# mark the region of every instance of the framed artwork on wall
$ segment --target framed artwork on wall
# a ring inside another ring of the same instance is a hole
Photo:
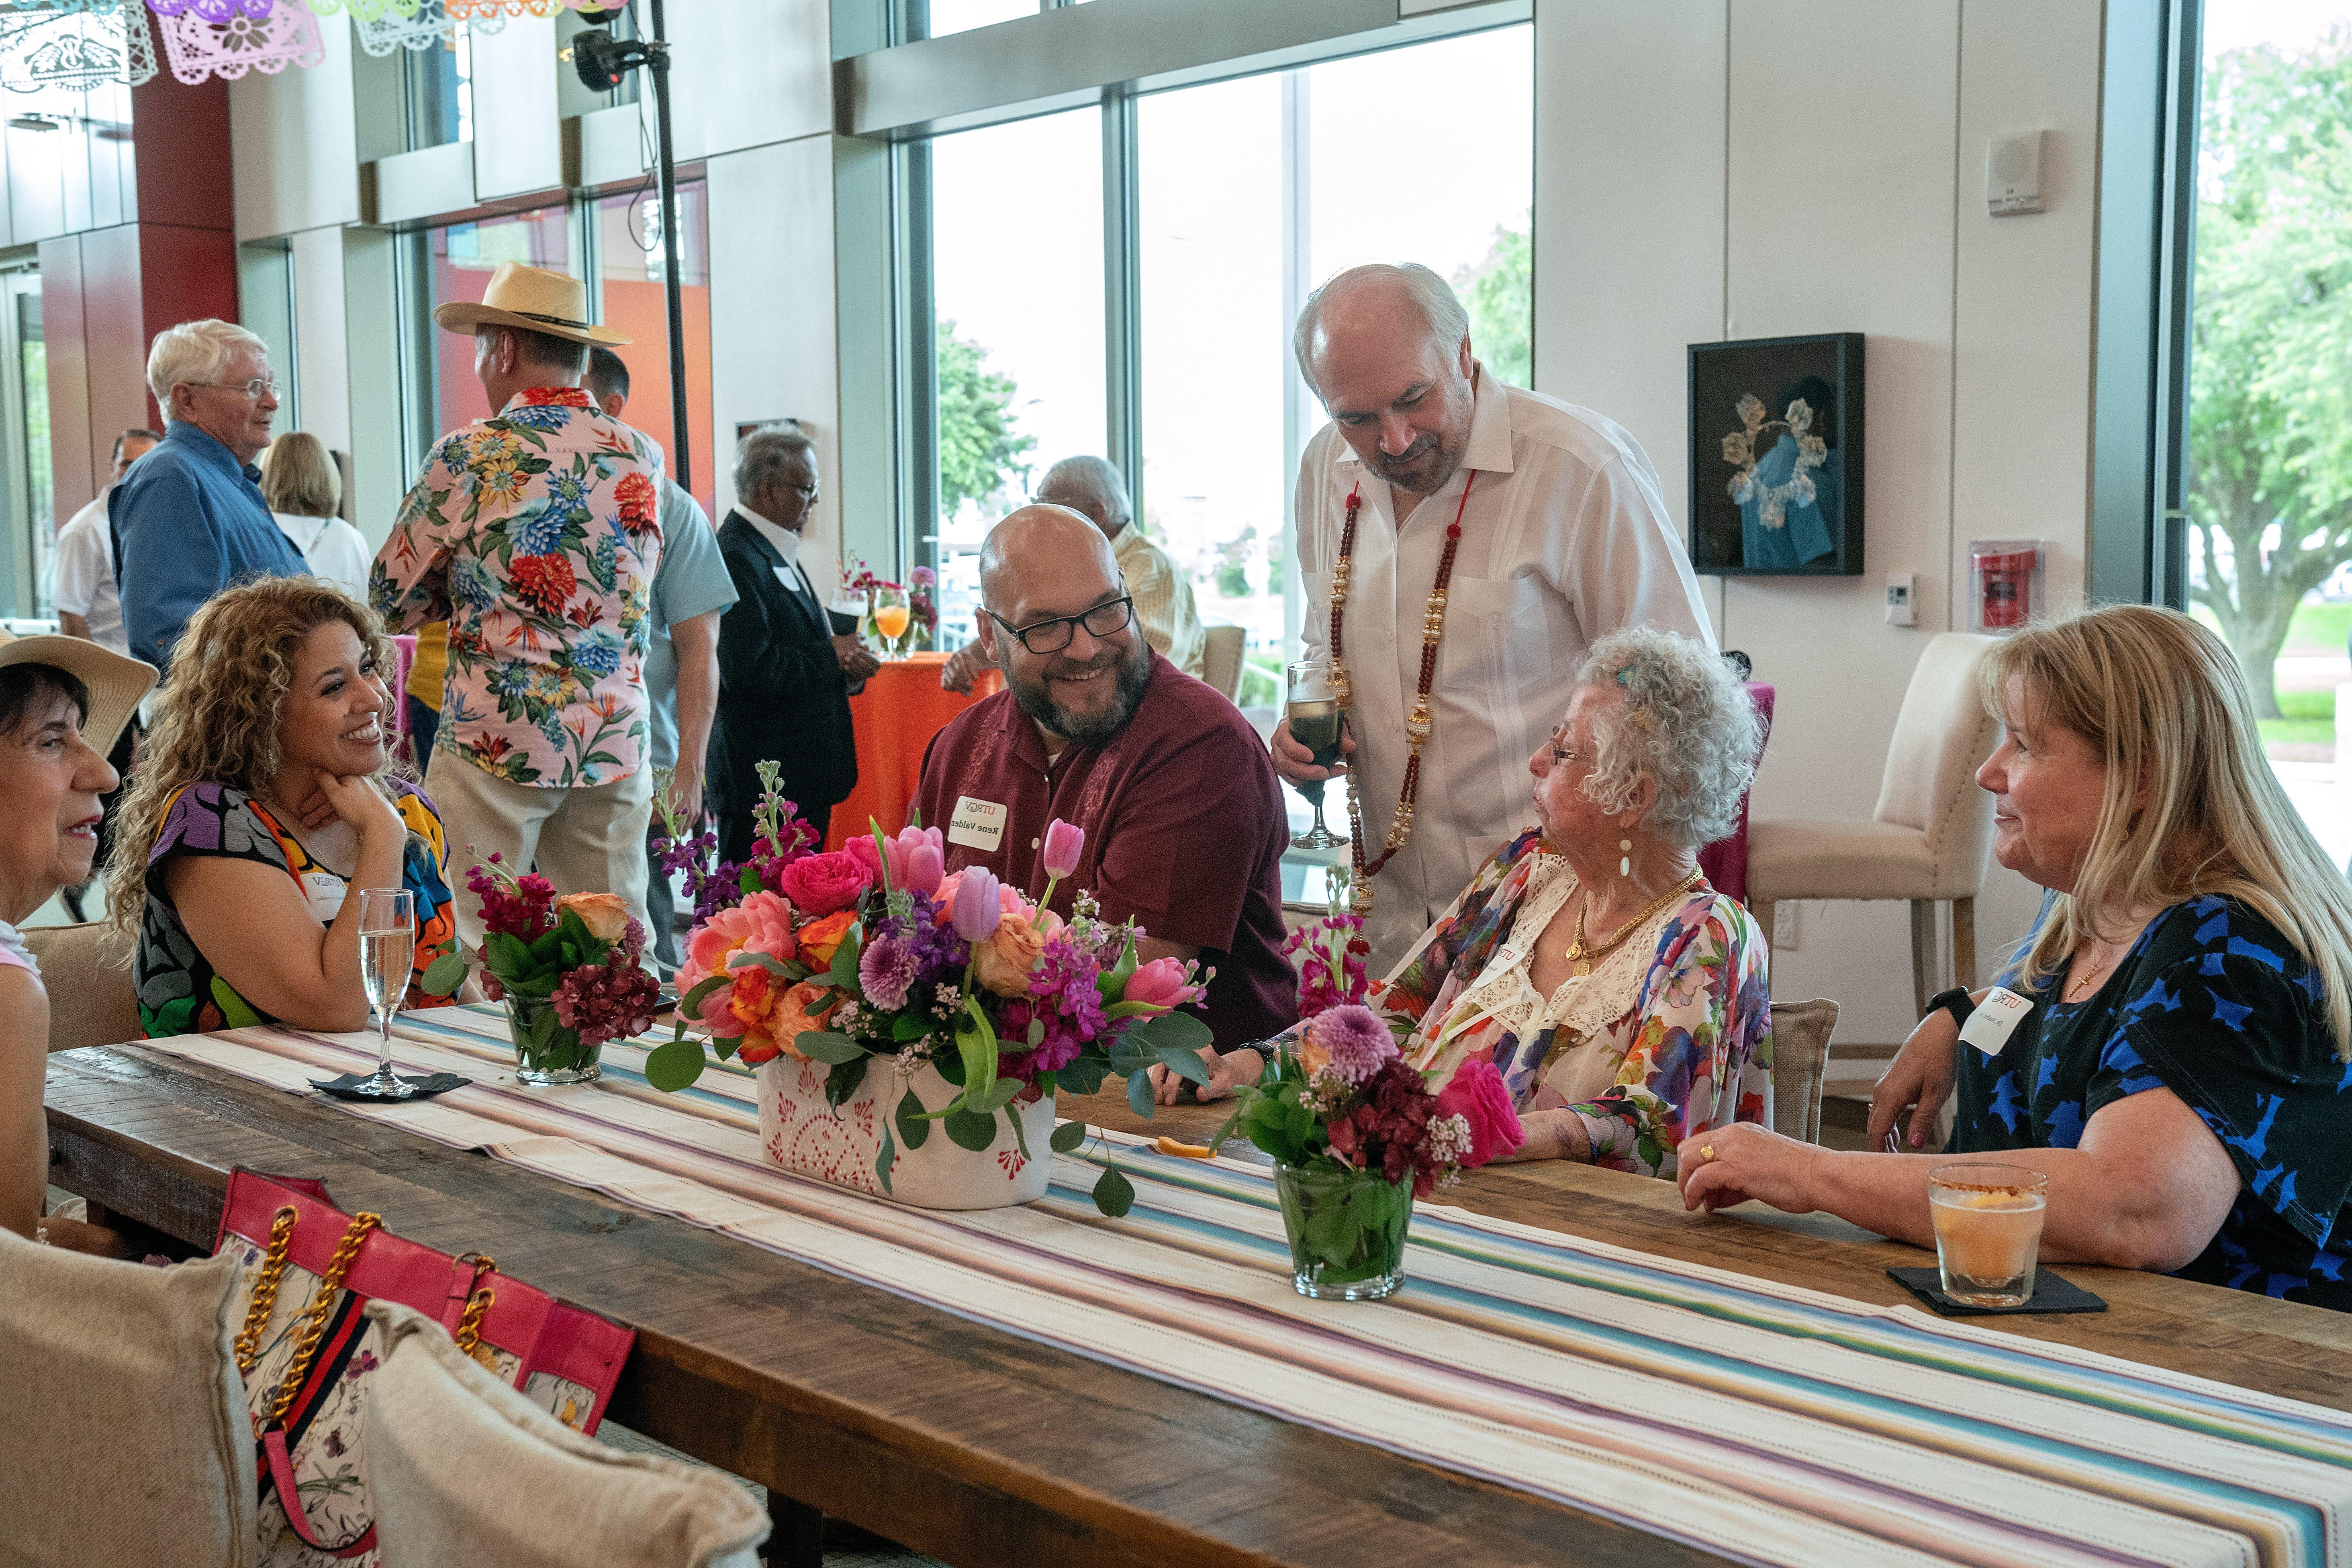
[[[1688,345],[1690,556],[1697,573],[1739,576],[1857,574],[1864,570],[1864,334],[1843,332]]]

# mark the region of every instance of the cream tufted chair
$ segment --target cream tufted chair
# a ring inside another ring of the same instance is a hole
[[[1995,747],[1999,723],[1985,710],[1977,687],[1979,666],[1997,638],[1948,632],[1930,640],[1912,675],[1889,747],[1877,806],[1871,819],[1756,819],[1749,826],[1748,880],[1748,906],[1769,939],[1774,902],[1790,900],[1903,900],[1910,901],[1915,1010],[1924,1016],[1935,967],[1933,904],[1946,900],[1952,903],[1952,961],[1955,984],[1975,986],[1974,902],[1988,868],[1992,837],[1991,797],[1974,784],[1974,773]]]

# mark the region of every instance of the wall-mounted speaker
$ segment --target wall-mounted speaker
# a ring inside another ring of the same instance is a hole
[[[1996,217],[2042,211],[2043,131],[2001,134],[1991,139],[1988,149],[1986,191],[1989,213]]]

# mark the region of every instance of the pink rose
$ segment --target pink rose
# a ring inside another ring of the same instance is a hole
[[[781,890],[801,911],[813,916],[824,916],[854,905],[875,879],[872,870],[852,852],[838,851],[805,856],[783,868],[781,877]]]
[[[1436,1097],[1435,1116],[1461,1114],[1470,1129],[1470,1152],[1462,1163],[1465,1168],[1483,1165],[1518,1150],[1525,1142],[1525,1134],[1503,1078],[1489,1060],[1475,1060],[1463,1064]]]
[[[1201,988],[1189,983],[1186,962],[1171,957],[1164,957],[1139,966],[1128,981],[1122,1001],[1147,1004],[1165,1010],[1200,1000]]]

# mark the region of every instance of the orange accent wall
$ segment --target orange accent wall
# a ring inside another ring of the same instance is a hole
[[[608,279],[604,282],[604,323],[634,340],[614,351],[629,370],[631,385],[625,422],[657,443],[675,468],[665,291],[660,282]],[[708,512],[713,512],[715,450],[713,439],[709,296],[708,285],[688,285],[681,288],[691,449],[691,492]]]

